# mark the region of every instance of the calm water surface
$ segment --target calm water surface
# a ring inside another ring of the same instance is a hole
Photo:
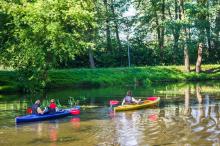
[[[81,104],[98,107],[92,108],[83,108],[80,117],[72,116],[57,120],[18,125],[14,124],[14,117],[25,114],[25,109],[36,99],[26,95],[0,95],[0,146],[76,146],[106,146],[110,145],[114,146],[124,146],[177,145],[184,145],[188,146],[195,145],[220,145],[220,113],[220,83],[208,83],[180,84],[160,85],[149,87],[117,88],[87,89],[79,89],[57,90],[48,92],[46,97],[49,99],[52,98],[59,99],[62,104],[67,105],[68,97],[76,97],[83,96],[88,99]],[[160,96],[161,100],[160,105],[156,108],[133,111],[115,113],[109,112],[108,101],[111,99],[122,99],[128,89],[132,90],[134,95],[140,98],[144,98],[148,96]]]

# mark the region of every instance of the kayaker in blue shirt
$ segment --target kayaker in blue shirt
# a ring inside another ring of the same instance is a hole
[[[137,104],[141,103],[141,99],[137,100],[133,97],[132,98],[132,93],[129,89],[129,91],[127,91],[127,95],[125,96],[122,102],[122,105],[127,104]]]
[[[40,105],[40,100],[36,100],[34,105],[32,107],[32,114],[44,114],[44,111],[41,110]]]

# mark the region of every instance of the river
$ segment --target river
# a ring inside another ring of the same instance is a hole
[[[204,83],[187,83],[165,84],[153,85],[149,87],[118,87],[86,89],[58,89],[50,91],[43,97],[39,95],[32,97],[28,95],[15,94],[11,95],[0,95],[0,146],[77,146],[137,146],[160,145],[220,145],[220,125],[219,121],[220,103],[220,84],[217,82],[206,82]],[[28,106],[29,106],[39,97],[42,101],[54,98],[67,107],[69,97],[79,98],[84,96],[85,100],[79,101],[82,106],[80,116],[72,116],[56,120],[16,125],[15,120],[16,116],[24,115]],[[127,90],[132,90],[134,97],[144,99],[150,96],[160,96],[161,100],[158,107],[139,110],[135,111],[121,112],[116,113],[110,112],[108,103],[110,99],[121,100],[125,94]]]

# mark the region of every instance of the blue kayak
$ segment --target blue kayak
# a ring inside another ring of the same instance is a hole
[[[70,113],[72,112],[70,111],[76,110],[80,110],[78,109],[65,109],[67,110],[62,110],[54,113],[39,115],[33,115],[35,114],[29,115],[16,117],[15,120],[16,123],[31,122],[40,121],[54,119],[65,117],[70,115],[74,115]]]

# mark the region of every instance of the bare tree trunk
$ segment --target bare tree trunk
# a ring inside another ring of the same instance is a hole
[[[174,42],[173,49],[174,53],[173,56],[174,62],[175,64],[178,57],[177,56],[178,45],[180,33],[180,27],[177,27],[177,26],[173,28],[173,34]],[[175,18],[174,18],[176,22],[178,19],[178,7],[179,9],[177,0],[175,0]],[[169,8],[169,13],[171,21],[173,19],[171,13],[171,12]]]
[[[159,44],[160,52],[160,63],[163,59],[162,52],[161,53],[162,49],[162,44],[161,39],[162,41],[161,36],[161,32],[159,24],[159,19],[157,15],[157,12],[155,12],[156,21],[157,29],[156,27],[157,32],[158,46]]]
[[[161,42],[160,47],[161,51],[161,55],[163,55],[164,41],[164,36],[165,30],[164,26],[161,26]],[[165,20],[165,0],[162,0],[162,10],[161,8],[162,16],[162,22],[166,21]]]
[[[174,29],[173,27],[172,34],[173,32],[174,42],[174,48],[172,49],[177,50],[178,50],[178,44],[180,33],[180,27],[175,27]],[[177,15],[177,11],[176,8],[177,10],[176,6],[177,7],[175,4],[175,21],[179,20],[178,19]],[[173,19],[172,16],[170,8],[168,8],[168,11],[170,19],[171,21]],[[176,53],[173,54],[176,55]],[[173,58],[176,59],[176,57]],[[175,50],[174,52],[176,52]]]
[[[107,0],[103,0],[105,6],[106,14],[106,37],[107,49],[108,51],[112,51],[112,49],[111,36],[110,31],[110,23],[109,16],[108,12],[109,14],[108,9],[108,4]]]
[[[208,57],[212,49],[211,42],[211,33],[210,20],[210,16],[208,12],[207,17],[207,24],[205,30],[206,28],[206,34],[208,46],[208,55],[207,53]],[[209,11],[209,0],[207,0],[207,8]]]
[[[187,28],[184,28],[184,37],[185,35],[184,40],[184,60],[185,70],[186,72],[190,72],[190,67],[189,54],[187,42],[187,38],[188,36],[187,32]],[[185,17],[184,4],[184,0],[180,0],[180,8],[179,12],[181,13],[179,17],[181,18],[179,19],[184,19]]]
[[[198,55],[196,65],[196,72],[199,73],[200,73],[201,69],[202,58],[202,54],[203,44],[201,43],[199,43],[198,50]]]
[[[213,51],[215,50],[215,52],[213,52],[215,55],[219,53],[217,53],[220,49],[220,40],[219,42],[220,35],[219,37],[220,31],[220,26],[219,28],[220,24],[220,10],[218,10],[217,15],[215,20],[215,24],[214,35],[215,33],[214,42],[214,47],[215,49]]]
[[[113,0],[111,0],[111,10],[113,15],[115,28],[116,37],[119,49],[120,59],[120,63],[122,67],[122,59],[123,61],[122,54],[122,48],[121,41],[119,35],[119,31],[118,20],[115,18],[116,16],[113,3]]]
[[[156,9],[154,12],[156,27],[157,35],[158,47],[160,50],[160,56],[159,60],[160,58],[160,63],[161,63],[163,59],[163,55],[162,51],[163,47],[163,42],[161,28],[159,21],[159,19]],[[156,1],[151,1],[152,5],[153,9],[154,8],[158,7],[156,3],[154,2]]]
[[[92,49],[89,49],[89,58],[90,66],[91,68],[95,68],[95,64],[94,60],[93,53]]]
[[[185,70],[186,72],[190,72],[190,68],[189,55],[187,44],[185,42],[184,47],[184,58]]]
[[[161,34],[159,24],[159,20],[157,19],[159,19],[156,12],[155,11],[156,22],[157,28],[156,31],[157,29],[158,42],[160,48],[161,42],[160,43],[161,38]]]
[[[210,53],[212,49],[211,42],[211,35],[210,28],[211,30],[210,26],[210,22],[208,22],[208,26],[206,28],[206,34],[208,46],[208,53]]]

